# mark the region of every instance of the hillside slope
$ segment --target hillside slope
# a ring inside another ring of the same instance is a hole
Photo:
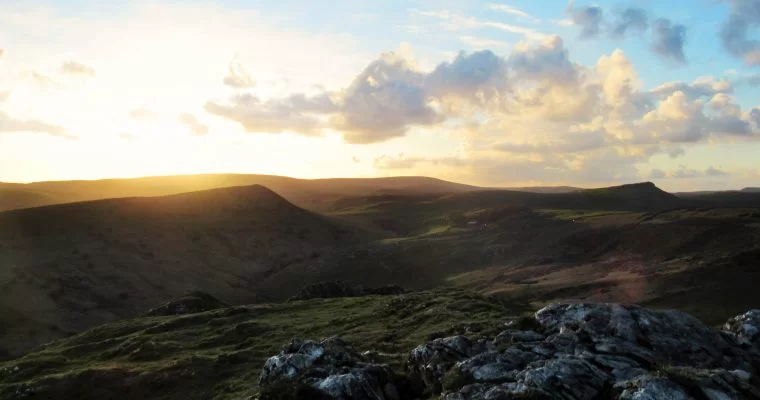
[[[86,181],[55,181],[24,184],[0,183],[0,211],[56,204],[113,198],[143,196],[160,196],[225,187],[244,186],[259,184],[268,187],[299,206],[309,208],[317,208],[339,197],[375,194],[453,193],[477,189],[476,187],[424,177],[354,178],[341,178],[308,180],[280,176],[245,174],[206,174],[202,175],[163,176],[128,179],[110,179]]]
[[[356,242],[355,230],[349,230],[322,216],[300,209],[265,187],[250,186],[219,189],[154,198],[129,198],[60,205],[0,213],[0,341],[9,352],[16,353],[36,344],[101,323],[135,315],[170,298],[192,290],[201,290],[218,294],[221,300],[232,304],[249,303],[259,299],[259,288],[266,287],[267,278],[284,270],[318,269],[324,257]]]

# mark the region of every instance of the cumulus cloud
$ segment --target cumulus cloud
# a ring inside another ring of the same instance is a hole
[[[612,21],[606,23],[604,10],[597,6],[589,6],[579,7],[571,0],[566,9],[566,13],[570,18],[572,24],[581,28],[580,37],[586,39],[595,38],[603,34],[609,37],[617,39],[623,38],[630,32],[635,32],[641,34],[645,33],[650,27],[650,17],[644,9],[637,7],[630,7],[620,10]],[[686,39],[687,27],[681,24],[674,23],[670,20],[665,18],[656,18],[651,22],[652,32],[651,50],[664,59],[678,63],[686,63],[686,58],[683,50]]]
[[[597,6],[592,6],[576,7],[573,1],[571,0],[568,5],[566,11],[574,25],[581,27],[581,38],[593,38],[598,36],[601,30],[603,19],[603,10]]]
[[[538,46],[528,43],[518,44],[508,60],[516,79],[523,79],[550,82],[561,84],[569,84],[575,82],[578,77],[578,69],[570,60],[568,50],[564,47],[564,43],[561,37],[555,35],[545,39]]]
[[[90,77],[96,77],[96,70],[93,68],[84,64],[74,61],[69,61],[62,64],[61,70],[64,74],[75,75],[80,75]]]
[[[179,122],[188,127],[193,135],[201,136],[207,134],[209,130],[208,126],[199,122],[195,116],[189,113],[181,113],[178,118]]]
[[[223,84],[231,87],[240,89],[251,88],[255,86],[255,81],[240,63],[233,60],[229,65],[227,74],[223,80]]]
[[[617,180],[635,180],[662,173],[645,169],[644,165],[654,154],[676,158],[685,154],[691,144],[697,143],[760,139],[760,109],[745,110],[731,95],[734,89],[731,81],[709,77],[699,78],[692,82],[670,82],[645,91],[636,69],[623,51],[617,50],[602,56],[595,65],[585,66],[573,62],[561,38],[553,36],[542,40],[518,43],[507,57],[501,57],[490,51],[459,53],[447,61],[425,70],[394,53],[383,54],[359,72],[348,87],[315,95],[296,94],[263,100],[251,94],[238,94],[224,101],[209,101],[205,111],[237,122],[250,132],[294,132],[311,136],[330,129],[342,134],[345,142],[358,144],[375,143],[407,135],[412,129],[426,130],[434,141],[436,134],[461,136],[468,144],[457,151],[457,157],[423,157],[413,154],[379,157],[373,160],[374,168],[390,170],[413,168],[422,174],[443,171],[452,179],[497,183],[515,179],[551,182],[586,182],[611,183]],[[696,174],[686,169],[665,174],[666,179]],[[702,176],[716,176],[716,171],[696,170]]]
[[[45,133],[54,136],[70,139],[76,139],[77,137],[66,132],[66,131],[63,127],[38,120],[22,120],[11,117],[6,113],[0,110],[0,133],[9,132],[28,132]]]
[[[661,98],[666,98],[676,92],[682,92],[691,98],[710,97],[720,93],[733,93],[734,89],[732,82],[726,79],[716,79],[710,76],[697,78],[692,84],[679,81],[664,83],[650,90],[649,93]]]
[[[722,0],[731,4],[731,11],[729,17],[723,24],[721,28],[720,35],[722,43],[726,50],[733,55],[742,59],[747,65],[754,66],[760,65],[760,41],[751,38],[750,35],[753,30],[760,26],[760,0]]]
[[[348,143],[365,144],[383,141],[395,137],[403,136],[412,125],[422,126],[435,124],[442,121],[442,117],[438,115],[428,102],[427,94],[424,87],[424,74],[414,69],[403,59],[389,52],[368,65],[353,81],[345,91],[339,112],[331,118],[331,127],[344,133],[344,138]]]
[[[506,89],[507,65],[505,60],[488,50],[467,54],[461,51],[453,61],[441,63],[431,72],[425,76],[424,85],[429,94],[435,96],[444,96],[451,95],[465,97],[474,97],[480,94],[489,97],[493,94],[497,94]]]
[[[685,63],[686,60],[683,49],[686,38],[686,27],[681,24],[675,24],[668,19],[662,18],[658,18],[653,22],[652,31],[653,39],[651,47],[654,52],[665,59],[674,61],[678,63]]]
[[[613,22],[610,33],[614,37],[620,38],[625,36],[630,31],[635,31],[639,33],[643,33],[649,28],[648,16],[645,10],[637,7],[631,7],[623,10],[618,16],[617,20]]]

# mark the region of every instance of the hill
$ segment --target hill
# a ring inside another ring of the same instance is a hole
[[[538,304],[570,298],[633,302],[684,308],[711,322],[750,307],[758,299],[749,287],[760,282],[753,268],[760,246],[760,209],[690,207],[691,201],[665,193],[649,183],[566,193],[545,194],[502,190],[487,190],[458,193],[389,194],[340,197],[324,205],[325,215],[301,209],[268,189],[259,186],[224,188],[162,197],[113,199],[51,206],[0,213],[0,315],[2,342],[13,356],[32,346],[104,322],[137,315],[183,293],[199,290],[215,294],[221,303],[234,305],[288,300],[306,285],[328,281],[344,281],[347,285],[371,287],[395,285],[410,291],[456,286],[499,295],[519,304]]]
[[[24,184],[0,183],[0,211],[56,204],[113,198],[144,196],[160,196],[225,187],[244,186],[259,184],[268,187],[301,207],[316,209],[340,197],[373,194],[407,194],[460,192],[477,189],[476,187],[425,177],[355,178],[345,179],[339,178],[310,180],[268,175],[238,174],[208,174],[198,175],[163,176],[126,179],[110,179],[86,181],[55,181]]]
[[[266,288],[268,279],[285,270],[299,271],[316,268],[329,254],[356,243],[358,231],[346,228],[339,223],[297,207],[265,187],[250,186],[218,189],[161,197],[112,199],[12,211],[0,213],[0,341],[10,353],[17,354],[33,345],[104,322],[133,316],[170,298],[195,289],[217,293],[222,301],[237,304],[260,301],[260,288]]]
[[[744,192],[757,193],[759,193],[760,191],[760,187],[746,187],[748,188],[744,188],[740,191]]]

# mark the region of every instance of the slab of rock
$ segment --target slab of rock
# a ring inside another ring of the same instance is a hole
[[[746,345],[760,345],[760,309],[755,309],[732,318],[727,321],[724,326],[724,330],[730,332],[736,339],[740,343]]]
[[[269,358],[265,363],[260,374],[259,383],[265,393],[291,390],[296,391],[305,385],[313,390],[307,394],[294,395],[293,398],[318,398],[372,400],[399,400],[409,398],[409,387],[386,365],[368,363],[348,345],[339,338],[328,338],[320,341],[294,340],[282,349],[279,355]]]
[[[724,327],[725,332],[712,329],[686,313],[675,311],[654,311],[639,307],[616,304],[566,303],[547,306],[533,315],[539,327],[533,330],[522,331],[511,328],[498,335],[492,343],[484,342],[476,348],[463,337],[443,338],[415,348],[409,355],[409,370],[426,372],[425,382],[430,392],[444,390],[441,398],[450,400],[523,399],[566,399],[570,400],[621,399],[639,400],[658,399],[760,399],[760,352],[758,348],[760,317],[754,310],[731,319]]]

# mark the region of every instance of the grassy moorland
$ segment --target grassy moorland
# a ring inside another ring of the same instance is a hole
[[[126,399],[141,398],[164,399],[241,399],[257,392],[258,375],[263,362],[293,338],[318,338],[338,335],[361,351],[373,351],[368,357],[399,367],[411,348],[432,338],[454,334],[466,334],[471,337],[497,334],[506,322],[526,312],[526,308],[462,290],[438,290],[399,295],[328,299],[231,307],[188,315],[133,318],[101,326],[55,342],[18,359],[0,364],[0,398],[89,399]]]

